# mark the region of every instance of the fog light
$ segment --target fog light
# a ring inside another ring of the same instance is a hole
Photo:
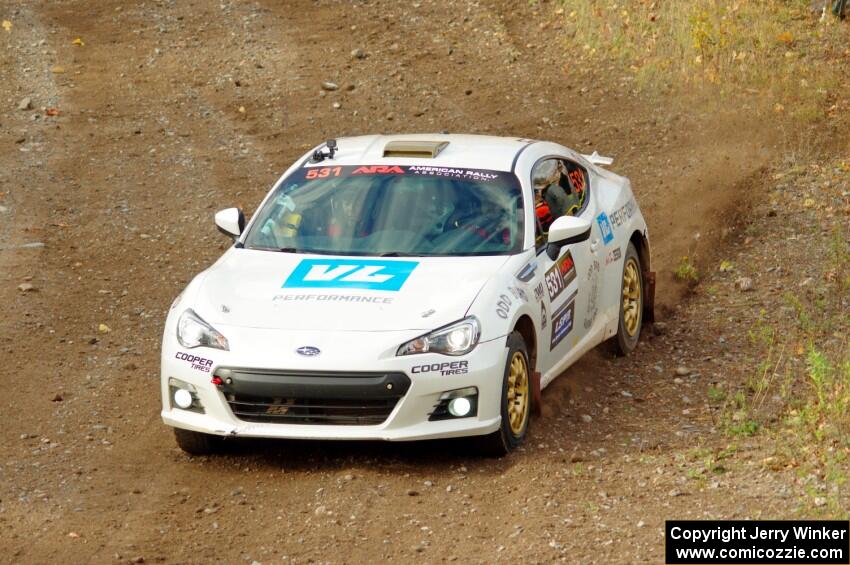
[[[473,417],[477,415],[478,389],[473,386],[444,392],[440,395],[439,402],[435,405],[434,409],[429,415],[429,421],[438,421],[456,418],[462,418]]]
[[[193,402],[193,397],[191,393],[187,390],[181,388],[176,390],[173,395],[174,401],[177,406],[182,409],[187,409],[191,407]]]
[[[461,398],[456,398],[450,401],[448,407],[449,413],[456,417],[462,417],[468,415],[472,406],[470,400],[467,398],[463,397]]]
[[[178,379],[170,377],[168,381],[170,402],[171,407],[203,414],[205,410],[197,394],[197,390],[194,385]]]

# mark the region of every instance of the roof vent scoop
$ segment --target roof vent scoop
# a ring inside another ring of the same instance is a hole
[[[383,157],[402,157],[425,158],[435,158],[448,146],[449,142],[445,141],[410,141],[398,140],[389,142],[384,146]]]

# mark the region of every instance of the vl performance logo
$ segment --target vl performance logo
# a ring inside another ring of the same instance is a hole
[[[362,289],[392,291],[398,291],[418,264],[413,261],[393,261],[342,259],[307,259],[300,262],[283,284],[281,288],[309,288]]]
[[[608,217],[606,213],[602,211],[598,216],[596,220],[599,226],[602,237],[605,245],[608,245],[614,238],[612,227]]]

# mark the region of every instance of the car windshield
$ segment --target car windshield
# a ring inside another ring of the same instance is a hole
[[[294,252],[343,255],[426,256],[495,255],[516,253],[522,249],[523,229],[522,197],[518,181],[513,174],[499,171],[423,166],[366,166],[307,167],[300,169],[285,179],[258,212],[244,243],[247,248]]]

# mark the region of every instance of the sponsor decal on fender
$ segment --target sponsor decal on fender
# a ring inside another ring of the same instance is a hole
[[[447,362],[430,364],[415,366],[411,368],[411,374],[418,374],[434,372],[439,372],[442,376],[468,373],[468,361],[453,361],[451,362]]]
[[[552,318],[552,323],[550,345],[550,350],[554,349],[573,329],[574,322],[575,300],[576,294],[575,292],[563,306],[553,313]]]
[[[176,352],[175,358],[186,362],[190,364],[192,369],[204,372],[209,373],[213,364],[213,360],[183,352]]]
[[[496,313],[499,317],[503,319],[507,319],[511,309],[512,305],[512,301],[509,296],[505,294],[501,294],[498,299],[496,305]]]
[[[614,239],[613,231],[608,217],[606,213],[602,211],[597,217],[596,221],[599,226],[603,241],[606,246]]]
[[[588,296],[587,310],[583,322],[584,329],[589,329],[592,325],[596,318],[598,313],[598,305],[600,263],[595,260],[588,266],[587,279],[590,286],[590,292]]]
[[[518,280],[522,282],[527,283],[531,281],[533,277],[537,267],[537,261],[532,261],[521,268],[519,272],[515,275]]]
[[[544,284],[545,283],[541,282],[534,288],[534,296],[536,301],[540,302],[543,300],[544,294]]]
[[[618,261],[621,257],[621,250],[619,247],[612,250],[606,257],[605,262],[606,266],[613,263]]]
[[[614,227],[618,227],[624,224],[629,219],[632,217],[637,207],[635,200],[632,197],[628,202],[613,212],[609,217],[610,222]]]
[[[511,293],[517,300],[528,301],[527,295],[523,289],[518,287],[510,286],[509,284],[508,289]]]

